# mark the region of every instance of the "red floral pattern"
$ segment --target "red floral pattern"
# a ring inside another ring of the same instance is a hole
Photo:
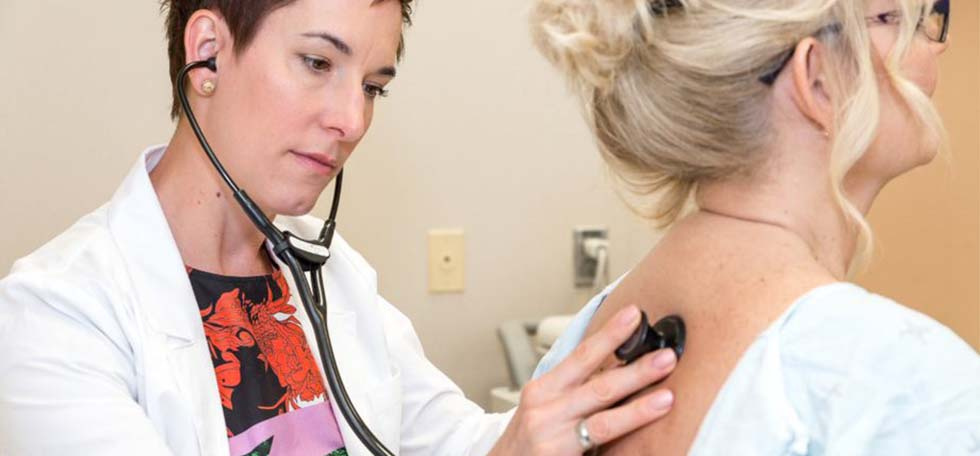
[[[275,375],[284,393],[273,397],[263,397],[264,402],[250,405],[260,410],[278,410],[277,415],[300,408],[301,404],[325,398],[325,388],[317,365],[307,342],[300,322],[295,315],[297,308],[289,304],[290,295],[287,283],[281,271],[276,271],[266,283],[264,300],[250,300],[241,287],[234,287],[214,298],[202,300],[202,296],[198,296],[200,314],[203,322],[205,334],[214,364],[221,401],[227,415],[236,409],[233,397],[243,381],[243,356],[255,356],[267,375]],[[243,355],[243,348],[254,348],[247,351],[248,355]],[[254,282],[250,294],[255,298]],[[219,282],[227,288],[233,285]],[[229,436],[234,435],[229,428]],[[195,287],[196,294],[200,287]]]

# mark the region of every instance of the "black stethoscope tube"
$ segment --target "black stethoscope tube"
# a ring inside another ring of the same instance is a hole
[[[192,62],[181,69],[175,81],[178,97],[184,112],[201,146],[217,171],[232,192],[236,200],[253,223],[272,245],[276,256],[289,268],[301,300],[315,330],[315,337],[331,395],[349,425],[358,438],[374,456],[393,456],[392,452],[372,433],[356,410],[344,386],[334,354],[327,325],[326,298],[322,273],[322,266],[330,254],[317,261],[302,263],[296,254],[297,247],[289,241],[291,235],[276,228],[244,191],[238,187],[224,168],[211,148],[193,113],[185,91],[186,75],[193,69],[206,67],[213,72],[217,71],[216,59],[212,58],[207,60]],[[333,237],[343,178],[343,169],[335,179],[335,187],[330,214],[321,231],[319,239],[311,243],[329,249]],[[312,286],[304,273],[305,269],[310,271]]]

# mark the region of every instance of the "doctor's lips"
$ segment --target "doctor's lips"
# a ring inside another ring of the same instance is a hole
[[[297,156],[300,160],[320,173],[325,174],[333,173],[338,167],[337,160],[325,153],[310,152],[291,150],[289,151]]]

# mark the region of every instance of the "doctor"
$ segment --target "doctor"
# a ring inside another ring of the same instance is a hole
[[[0,454],[187,455],[362,455],[367,453],[328,395],[310,321],[294,294],[295,284],[234,200],[203,153],[176,101],[172,113],[178,124],[170,143],[145,150],[110,201],[20,262],[0,284]],[[187,82],[192,107],[226,169],[281,229],[314,239],[322,222],[306,215],[368,130],[375,102],[385,95],[403,46],[402,27],[410,21],[411,0],[165,0],[171,79],[185,63],[216,57],[218,70],[194,69]],[[377,294],[376,273],[339,235],[324,271],[331,339],[351,400],[369,427],[387,447],[402,455],[577,454],[662,417],[673,405],[670,391],[648,392],[623,405],[613,406],[665,376],[676,364],[672,350],[651,354],[631,365],[599,372],[599,367],[638,324],[638,310],[629,307],[551,373],[529,384],[516,411],[500,415],[487,415],[426,359],[409,320]]]

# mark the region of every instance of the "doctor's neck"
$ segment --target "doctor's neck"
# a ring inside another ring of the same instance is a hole
[[[241,209],[199,145],[186,120],[182,117],[163,157],[150,174],[150,178],[184,262],[187,266],[217,274],[232,276],[254,276],[272,273],[273,265],[264,247],[264,236],[254,226]]]

